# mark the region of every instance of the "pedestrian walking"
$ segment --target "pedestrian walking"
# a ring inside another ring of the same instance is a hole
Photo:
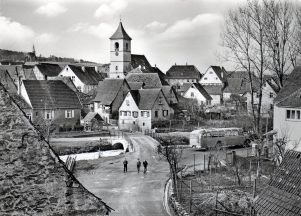
[[[146,174],[147,170],[148,163],[145,159],[143,162],[144,170],[144,174]]]
[[[127,166],[128,162],[126,158],[125,158],[123,162],[124,168],[124,173],[128,172],[127,171]]]
[[[139,175],[141,164],[140,160],[138,158],[137,165],[137,171]]]

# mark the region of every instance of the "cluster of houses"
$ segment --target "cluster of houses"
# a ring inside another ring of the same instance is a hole
[[[53,120],[57,126],[73,128],[81,124],[88,130],[93,130],[94,126],[104,124],[118,124],[119,129],[144,131],[153,127],[155,121],[169,120],[174,117],[176,108],[180,97],[186,98],[196,101],[200,107],[218,106],[230,100],[232,95],[238,95],[244,99],[243,103],[247,110],[251,112],[251,95],[248,74],[242,71],[226,71],[224,67],[216,66],[210,66],[203,74],[193,65],[172,65],[165,74],[156,65],[152,66],[144,55],[131,54],[131,38],[126,32],[121,22],[116,31],[110,38],[110,64],[54,62],[30,62],[20,65],[0,65],[0,74],[1,84],[10,92],[31,121],[35,122],[41,119]],[[297,109],[299,90],[298,84],[300,69],[296,68],[292,74],[292,82],[290,86],[279,91],[276,80],[271,76],[265,76],[264,80],[262,102],[263,114],[277,113],[274,117],[275,129],[279,130],[283,127],[295,134],[296,125],[300,124],[300,110]],[[258,103],[257,89],[260,83],[255,80],[255,92],[254,103]]]

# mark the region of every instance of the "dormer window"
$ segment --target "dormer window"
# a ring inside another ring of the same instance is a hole
[[[118,66],[115,66],[115,70],[118,71]]]

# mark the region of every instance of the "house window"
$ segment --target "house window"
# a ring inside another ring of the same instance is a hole
[[[78,91],[81,92],[82,91],[81,86],[77,86]]]
[[[286,110],[286,119],[293,120],[300,120],[300,110]]]
[[[143,122],[143,126],[145,126],[145,122]]]
[[[207,80],[209,78],[205,77],[204,80]]]
[[[45,119],[53,119],[54,117],[54,110],[49,110],[45,111]]]
[[[131,111],[127,111],[127,115],[130,116],[131,116]]]
[[[163,110],[162,112],[164,117],[167,116],[168,116],[168,110]]]
[[[194,97],[194,92],[191,92],[191,97]]]
[[[135,125],[135,121],[133,121],[134,126]]]
[[[141,111],[141,117],[145,117],[145,118],[149,117],[149,111]]]
[[[273,104],[270,104],[270,110],[273,110]]]
[[[273,98],[274,96],[272,92],[270,92],[270,98]]]
[[[115,44],[115,51],[119,51],[119,43],[117,41]]]
[[[126,44],[126,51],[130,50],[129,49],[129,46],[127,42]]]
[[[36,112],[35,115],[38,116],[38,112]]]
[[[256,98],[259,98],[259,93],[256,93]]]
[[[189,82],[189,79],[186,81]]]
[[[74,110],[65,110],[65,118],[74,118]]]
[[[219,78],[215,77],[216,80],[219,80],[217,79]]]
[[[161,95],[159,98],[158,104],[159,102],[159,105],[162,105],[163,104]]]
[[[129,100],[126,100],[126,105],[129,106],[130,104]]]
[[[132,114],[134,118],[137,118],[138,116],[138,112],[137,111],[133,111]]]
[[[155,111],[155,118],[158,118],[158,111]]]
[[[126,115],[127,117],[127,112],[126,111],[123,112],[125,117]]]
[[[75,76],[71,76],[72,81],[74,82],[75,80]]]
[[[210,70],[209,74],[213,74],[212,70],[211,72]]]

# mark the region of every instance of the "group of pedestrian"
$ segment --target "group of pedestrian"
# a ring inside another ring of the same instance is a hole
[[[126,158],[125,158],[123,162],[124,168],[124,173],[128,172],[127,171],[127,168],[128,162]],[[143,164],[144,169],[143,173],[144,172],[145,175],[147,171],[147,169],[148,163],[145,159],[142,164]],[[138,157],[137,164],[137,173],[139,174],[140,172],[141,162],[139,158]]]

